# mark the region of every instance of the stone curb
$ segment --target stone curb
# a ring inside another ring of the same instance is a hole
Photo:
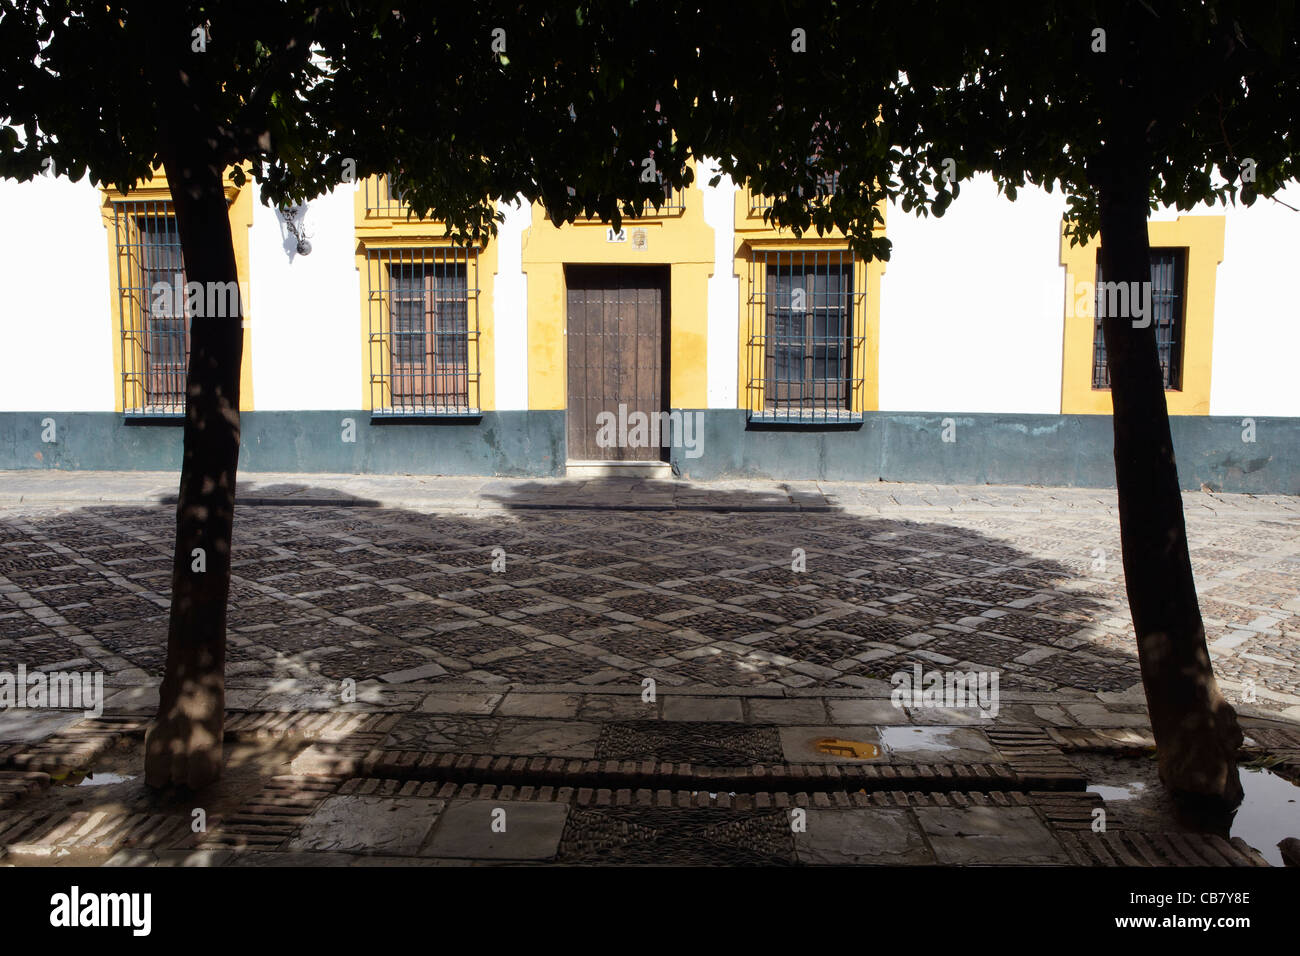
[[[325,745],[311,748],[292,765],[295,773],[376,777],[418,781],[442,780],[450,783],[523,787],[677,790],[715,792],[806,791],[810,792],[911,790],[937,792],[967,789],[983,791],[1002,790],[1082,791],[1086,783],[1078,770],[1057,760],[1047,764],[1014,766],[1010,763],[862,765],[808,764],[761,764],[745,767],[704,767],[681,763],[655,761],[572,759],[556,757],[438,753],[385,749],[364,754]]]
[[[1103,833],[1057,831],[1057,837],[1075,864],[1084,866],[1163,867],[1203,867],[1207,866],[1268,867],[1269,863],[1238,836],[1227,841],[1216,835],[1173,833],[1140,833],[1136,831],[1109,830]]]
[[[103,753],[116,746],[127,736],[142,736],[149,722],[138,718],[105,716],[86,720],[35,743],[0,744],[0,770],[8,769],[43,772],[48,775],[57,775],[86,768]]]

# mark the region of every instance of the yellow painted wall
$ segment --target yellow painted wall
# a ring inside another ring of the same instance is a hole
[[[356,241],[355,264],[360,276],[360,301],[359,322],[363,364],[360,408],[372,410],[371,376],[383,370],[371,367],[375,351],[371,344],[369,287],[367,257],[369,251],[380,249],[448,249],[456,246],[445,234],[445,226],[439,222],[407,218],[404,212],[394,216],[367,211],[367,190],[364,185],[354,193],[354,218]],[[478,247],[477,266],[470,271],[469,281],[477,286],[478,349],[469,348],[471,382],[478,375],[478,411],[495,410],[495,324],[493,320],[493,277],[497,271],[498,245],[494,239]],[[369,180],[373,194],[377,177]],[[476,398],[471,390],[471,402]]]
[[[243,316],[243,342],[240,376],[240,411],[248,411],[254,408],[252,368],[252,306],[250,292],[250,259],[249,254],[250,232],[253,220],[253,190],[250,181],[240,188],[227,177],[225,189],[230,206],[229,213]],[[107,243],[110,271],[110,312],[113,329],[114,402],[116,411],[123,412],[122,323],[119,308],[119,266],[115,232],[113,204],[114,200],[170,202],[172,196],[163,170],[156,170],[150,182],[139,186],[126,195],[115,189],[101,189],[101,216],[107,231]]]
[[[608,226],[598,221],[579,221],[559,228],[549,220],[540,204],[533,208],[533,225],[523,232],[522,267],[527,277],[529,409],[563,409],[567,408],[566,264],[668,265],[670,273],[669,331],[669,408],[703,408],[707,406],[707,378],[708,282],[713,270],[713,231],[704,220],[702,190],[691,188],[684,191],[684,210],[622,221],[628,237],[627,242],[608,242]],[[637,248],[633,240],[635,231],[644,230],[644,248]]]
[[[762,387],[750,388],[751,377],[759,383],[765,381],[763,347],[750,343],[749,316],[751,294],[750,261],[755,250],[800,252],[848,250],[845,235],[837,229],[820,236],[814,231],[797,238],[789,229],[775,228],[764,220],[761,211],[751,209],[754,199],[749,189],[741,187],[735,194],[735,245],[734,268],[739,281],[739,354],[738,385],[739,407],[756,413],[765,409]],[[862,385],[854,388],[850,401],[850,411],[857,412],[877,410],[879,406],[879,361],[880,287],[886,264],[878,259],[867,262],[856,259],[854,273],[854,291],[865,290],[865,297],[855,309],[854,332],[863,339],[864,354],[853,358],[852,369],[861,371]],[[878,235],[885,234],[884,222],[875,227]]]
[[[1151,247],[1182,247],[1187,250],[1182,373],[1181,389],[1165,391],[1169,414],[1209,415],[1215,293],[1217,266],[1223,260],[1226,217],[1222,215],[1180,216],[1175,222],[1150,222],[1147,228]],[[1066,267],[1065,314],[1061,410],[1063,414],[1112,414],[1111,390],[1092,388],[1094,328],[1093,306],[1087,291],[1095,288],[1098,241],[1071,247],[1062,225],[1060,263]]]

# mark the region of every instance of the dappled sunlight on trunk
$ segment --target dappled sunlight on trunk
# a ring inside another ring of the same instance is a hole
[[[156,724],[149,731],[146,750],[146,782],[153,787],[176,785],[197,789],[215,781],[221,773],[225,696],[224,682],[226,627],[240,430],[239,384],[243,339],[242,305],[236,296],[234,315],[192,318],[182,469],[179,487],[166,667]],[[221,168],[205,162],[200,149],[196,155],[164,157],[173,193],[187,276],[197,282],[237,283],[238,279]]]
[[[1208,652],[1188,547],[1182,500],[1154,325],[1149,318],[1123,312],[1105,315],[1102,321],[1113,408],[1114,450],[1125,580],[1151,723],[1157,747],[1161,779],[1177,803],[1193,816],[1223,821],[1242,800],[1235,760],[1242,738],[1235,712],[1218,690]],[[1132,102],[1117,107],[1117,120],[1105,131],[1107,143],[1093,169],[1100,189],[1101,263],[1108,278],[1136,287],[1151,282],[1147,195],[1149,171],[1144,122]]]

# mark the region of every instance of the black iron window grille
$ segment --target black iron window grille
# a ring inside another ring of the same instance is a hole
[[[674,189],[670,184],[663,182],[662,172],[657,174],[663,193],[663,199],[657,208],[652,201],[646,201],[640,216],[623,216],[623,222],[676,217],[684,214],[686,207],[686,191]],[[595,221],[597,217],[585,217],[579,216],[579,220]]]
[[[127,415],[158,416],[183,416],[185,404],[185,382],[189,350],[189,317],[186,311],[185,279],[180,239],[172,205],[167,200],[123,200],[112,202],[116,257],[116,279],[120,332],[120,357],[122,408]]]
[[[750,259],[747,364],[748,393],[746,406],[751,420],[780,422],[829,424],[862,420],[866,354],[864,307],[866,293],[856,287],[856,259],[850,251],[781,251],[755,250]]]
[[[450,247],[373,249],[368,252],[368,330],[371,410],[377,415],[475,415],[480,411],[479,386],[478,261],[476,248]]]
[[[411,209],[402,198],[400,188],[393,184],[390,176],[367,177],[364,184],[366,217],[371,218],[406,218]]]
[[[749,195],[749,208],[748,215],[753,216],[761,216],[772,208],[773,202],[772,198],[750,190]],[[834,194],[838,189],[838,182],[839,172],[817,176],[816,185],[816,193],[824,199]],[[803,192],[802,188],[797,191],[797,195],[802,196]]]
[[[657,207],[647,201],[640,218],[646,219],[676,216],[685,212],[685,191],[674,189],[670,184],[664,183],[661,172],[658,176],[664,195],[662,203]]]
[[[1167,391],[1181,389],[1185,319],[1186,250],[1181,248],[1151,248],[1151,318],[1155,331],[1164,387]],[[1110,380],[1102,324],[1103,312],[1110,300],[1105,285],[1099,252],[1096,270],[1096,300],[1094,312],[1094,336],[1092,389],[1110,389]]]

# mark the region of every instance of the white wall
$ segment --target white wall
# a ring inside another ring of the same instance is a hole
[[[1273,416],[1300,416],[1300,298],[1290,284],[1297,279],[1300,249],[1300,214],[1276,202],[1260,200],[1252,207],[1227,207],[1224,259],[1217,274],[1210,410],[1212,415]],[[1300,208],[1300,189],[1294,186],[1277,197],[1293,207]],[[1222,208],[1203,211],[1224,213]]]
[[[1023,189],[1014,204],[998,197],[990,177],[980,177],[966,185],[943,219],[921,219],[891,205],[886,230],[893,243],[893,257],[882,280],[880,407],[885,410],[1058,413],[1061,393],[1064,270],[1059,264],[1059,231],[1064,199],[1037,189]],[[1300,214],[1275,201],[1258,201],[1255,206],[1199,206],[1191,210],[1159,209],[1151,215],[1154,221],[1174,221],[1181,215],[1225,215],[1226,221],[1224,260],[1217,272],[1210,412],[1215,415],[1300,416],[1300,379],[1295,370],[1300,353],[1300,298],[1289,288],[1300,246]],[[1277,198],[1300,209],[1300,187],[1293,187]]]
[[[987,177],[967,183],[946,217],[922,219],[891,206],[887,223],[894,250],[882,283],[880,406],[885,411],[1060,412],[1064,274],[1058,259],[1061,197],[1026,188],[1014,204],[1000,198]],[[98,190],[89,183],[39,177],[30,183],[0,182],[0,411],[110,411],[115,403],[109,259]],[[268,410],[358,408],[363,396],[359,275],[354,264],[353,193],[346,187],[310,203],[306,225],[314,250],[306,257],[286,252],[282,224],[274,211],[255,201],[249,298],[255,407]],[[1300,243],[1300,214],[1276,202],[1261,201],[1251,208],[1213,207],[1190,212],[1227,215],[1224,261],[1217,275],[1211,409],[1215,415],[1300,416],[1300,302],[1290,288]],[[734,188],[728,179],[709,188],[707,165],[700,164],[706,223],[715,230],[715,270],[709,282],[708,407],[736,407],[739,308],[737,281],[732,273]],[[522,410],[527,404],[526,278],[519,269],[521,235],[532,219],[530,208],[505,205],[495,289],[497,408]],[[1300,208],[1300,187],[1278,197]],[[1154,218],[1175,219],[1179,212],[1162,209]]]
[[[532,225],[532,206],[521,197],[515,202],[498,206],[505,216],[497,234],[498,271],[494,279],[493,309],[495,362],[495,400],[497,410],[525,410],[528,406],[527,276],[522,270],[522,233]]]
[[[280,217],[254,193],[254,214],[250,240],[250,315],[254,407],[258,410],[354,409],[362,407],[363,391],[360,278],[356,267],[352,186],[343,186],[309,204],[304,226],[313,248],[308,256],[298,255],[286,241]]]
[[[734,272],[735,209],[734,205],[736,188],[730,177],[723,175],[717,186],[710,186],[709,181],[717,171],[716,162],[702,159],[697,165],[697,183],[704,193],[704,216],[706,224],[714,230],[714,269],[708,284],[707,408],[737,408],[739,366],[739,281]]]
[[[880,348],[880,409],[895,411],[1059,413],[1061,398],[1064,272],[1060,259],[1060,225],[1064,204],[1060,196],[1033,189],[1022,190],[1014,204],[999,196],[990,177],[981,177],[962,185],[961,194],[942,218],[920,218],[892,204],[887,212],[887,235],[892,241],[892,255],[882,280]]]
[[[0,411],[112,411],[114,407],[113,337],[110,303],[108,236],[100,214],[100,191],[88,182],[40,176],[26,184],[0,178]]]

